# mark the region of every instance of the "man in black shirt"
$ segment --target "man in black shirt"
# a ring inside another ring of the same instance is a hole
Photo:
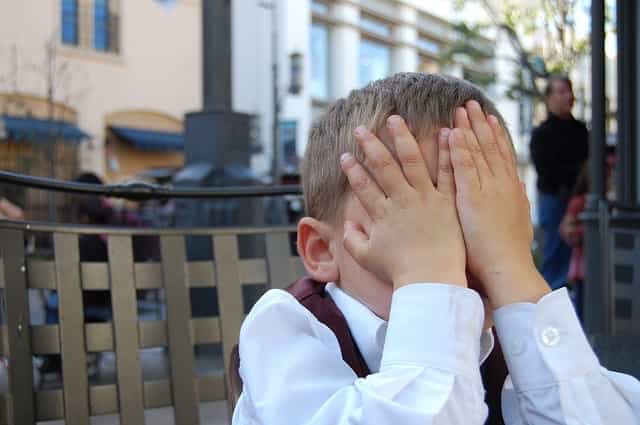
[[[584,122],[575,119],[571,113],[575,98],[573,93],[571,81],[567,77],[555,76],[549,79],[545,95],[548,112],[548,118],[533,130],[530,146],[531,156],[538,175],[537,185],[539,192],[538,205],[539,223],[543,230],[544,241],[543,246],[544,259],[541,273],[554,290],[566,284],[567,275],[572,249],[563,241],[558,232],[559,225],[564,215],[570,197],[573,191],[579,171],[588,157],[588,131]]]

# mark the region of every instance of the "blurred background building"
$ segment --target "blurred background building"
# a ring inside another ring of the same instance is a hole
[[[0,0],[0,112],[4,118],[0,123],[0,161],[3,169],[68,179],[80,170],[92,170],[110,183],[139,179],[166,181],[184,165],[184,116],[202,106],[202,0]],[[535,218],[535,174],[529,160],[528,145],[530,131],[545,112],[532,98],[508,93],[519,73],[518,54],[506,35],[493,25],[474,32],[468,28],[491,20],[481,2],[467,1],[462,9],[454,1],[387,0],[232,0],[231,97],[233,110],[253,116],[248,147],[253,174],[272,178],[296,174],[298,159],[303,154],[310,124],[332,101],[371,81],[400,71],[439,72],[465,78],[485,88],[507,120],[518,153],[521,174],[529,192]],[[586,58],[573,71],[578,102],[575,115],[586,118],[589,99],[589,63]],[[33,133],[36,120],[42,131]]]

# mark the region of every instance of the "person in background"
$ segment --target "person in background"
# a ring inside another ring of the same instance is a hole
[[[580,169],[588,158],[588,144],[589,134],[585,123],[574,118],[571,112],[575,101],[571,82],[566,76],[551,76],[545,92],[545,99],[548,111],[548,118],[533,130],[530,146],[531,156],[538,175],[537,186],[539,193],[538,201],[539,223],[543,231],[543,262],[541,272],[553,290],[559,288],[567,284],[567,276],[571,255],[571,248],[560,236],[558,230],[567,208],[569,199],[575,186]]]
[[[94,195],[80,195],[74,201],[74,216],[79,224],[105,227],[121,225],[136,227],[141,223],[134,212],[124,208],[118,208],[106,197]],[[111,296],[108,290],[91,290],[83,292],[84,319],[86,323],[98,323],[110,321],[112,316],[111,307]],[[81,262],[108,262],[107,236],[102,234],[82,234],[79,238],[79,254]],[[42,376],[44,381],[54,380],[59,375],[61,368],[60,357],[56,355],[47,356],[41,368]],[[59,304],[57,292],[51,292],[47,298],[46,309],[46,322],[51,325],[59,322]],[[83,172],[73,180],[77,183],[103,185],[103,180],[92,172]],[[88,358],[88,372],[90,377],[98,375],[99,356],[91,352]]]
[[[589,171],[586,163],[579,174],[573,196],[570,198],[567,209],[559,228],[559,232],[564,241],[572,248],[572,252],[567,279],[569,287],[577,314],[581,320],[583,316],[584,298],[585,265],[584,248],[584,226],[580,216],[585,210],[586,206],[586,198],[590,188],[589,177]],[[610,198],[614,192],[613,178],[614,174],[613,169],[615,165],[615,154],[611,150],[607,157],[606,183],[607,191],[607,197]]]
[[[585,275],[584,250],[584,226],[579,216],[585,210],[586,204],[586,196],[589,190],[588,169],[585,165],[580,173],[574,194],[569,201],[567,209],[559,228],[559,232],[562,238],[572,249],[571,257],[567,279],[572,298],[578,317],[582,320],[583,300],[583,287]]]

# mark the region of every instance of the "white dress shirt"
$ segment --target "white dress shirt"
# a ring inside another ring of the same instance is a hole
[[[412,284],[394,291],[389,322],[381,320],[362,304],[333,284],[328,284],[326,290],[344,315],[355,341],[372,373],[365,378],[358,378],[344,361],[335,335],[285,290],[269,290],[255,305],[243,324],[240,335],[240,373],[245,387],[233,415],[233,425],[391,424],[428,425],[484,424],[488,414],[479,367],[494,346],[491,334],[483,331],[484,309],[478,294],[469,289],[439,284]],[[623,425],[640,424],[640,382],[629,376],[610,372],[600,366],[581,330],[565,289],[550,293],[536,304],[523,303],[506,306],[494,312],[494,319],[510,373],[502,393],[503,414],[507,424],[607,424]]]

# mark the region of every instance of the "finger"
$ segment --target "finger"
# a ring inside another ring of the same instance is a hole
[[[492,115],[488,115],[487,120],[494,134],[500,154],[501,154],[507,170],[514,177],[517,173],[517,161],[514,149],[509,137],[504,127],[500,123],[496,116]]]
[[[374,223],[368,212],[366,210],[358,198],[356,196],[356,201],[363,210],[360,217],[359,218],[359,223],[358,223],[362,228],[365,234],[370,234],[372,228]]]
[[[473,131],[465,108],[459,107],[455,111],[456,117],[455,122],[457,127],[463,131],[464,137],[470,154],[476,166],[476,172],[478,173],[481,183],[484,177],[488,177],[491,173],[491,172],[482,152],[482,150]],[[458,123],[460,123],[460,127],[458,127]]]
[[[481,148],[485,159],[489,167],[493,173],[500,173],[505,170],[504,160],[501,154],[493,129],[489,124],[486,116],[479,103],[475,100],[471,100],[466,103],[466,111],[469,118],[472,129]]]
[[[376,136],[363,126],[359,126],[354,130],[354,134],[359,145],[364,152],[365,160],[365,164],[369,172],[383,192],[389,197],[394,198],[401,196],[405,192],[409,185],[398,164],[384,144]]]
[[[406,125],[405,121],[401,117],[396,115],[391,115],[387,121],[387,126],[393,138],[398,158],[406,179],[411,186],[423,193],[427,190],[434,189],[433,184],[428,174],[426,165],[418,144]]]
[[[371,218],[366,213],[363,218],[362,216],[361,219],[361,223],[363,230],[367,235],[370,234],[371,230],[373,226],[373,222]]]
[[[384,193],[370,177],[364,168],[358,163],[353,155],[349,153],[345,153],[341,156],[340,163],[341,167],[346,176],[350,186],[353,192],[369,216],[374,220],[382,216],[382,212],[381,204],[386,200]]]
[[[463,107],[457,107],[454,114],[454,127],[465,129],[471,129],[471,124],[468,118],[466,111]]]
[[[450,132],[449,139],[449,144],[451,163],[453,169],[455,186],[458,193],[472,193],[480,190],[480,182],[475,163],[466,142],[463,129],[455,128]]]
[[[362,230],[358,228],[356,224],[350,221],[345,221],[344,226],[344,233],[343,244],[348,253],[360,264],[366,256],[368,249],[368,239],[366,235]]]
[[[455,184],[452,165],[451,164],[451,154],[449,146],[449,138],[451,130],[447,128],[442,128],[438,134],[438,163],[437,186],[438,191],[449,196],[455,196]]]

